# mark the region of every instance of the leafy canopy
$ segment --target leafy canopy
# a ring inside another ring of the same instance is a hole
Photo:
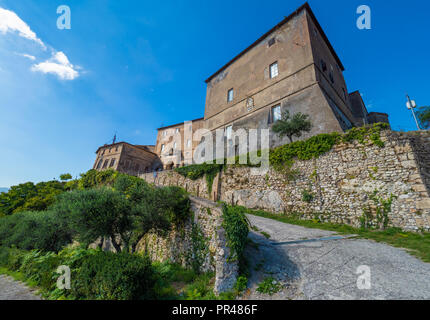
[[[424,107],[420,107],[417,112],[417,115],[421,125],[421,129],[422,128],[427,130],[430,129],[430,106],[426,106]]]
[[[283,112],[281,119],[276,122],[273,127],[272,130],[276,133],[281,137],[287,136],[292,144],[293,140],[293,136],[298,138],[301,137],[303,132],[310,132],[312,127],[312,123],[309,119],[309,115],[303,114],[299,112],[291,116],[288,110]]]

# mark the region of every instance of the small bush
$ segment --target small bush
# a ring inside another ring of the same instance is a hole
[[[272,277],[266,277],[259,285],[257,289],[256,290],[261,293],[264,294],[272,295],[282,290],[282,285]]]
[[[29,250],[38,249],[38,250],[58,252],[64,246],[72,242],[72,233],[68,226],[66,221],[62,219],[54,211],[46,211],[44,212],[22,212],[9,216],[4,217],[0,219],[0,246],[15,246],[20,249]]]
[[[72,282],[72,291],[75,296],[79,298],[109,300],[133,300],[149,298],[153,297],[153,288],[155,283],[154,272],[149,259],[137,255],[133,255],[126,253],[120,253],[116,254],[108,252],[96,252],[98,253],[86,257],[75,276],[76,280]]]
[[[222,225],[226,232],[227,243],[231,250],[231,256],[228,258],[234,260],[239,260],[242,258],[243,252],[245,248],[249,231],[249,224],[247,219],[245,215],[247,211],[247,209],[243,207],[235,207],[229,206],[224,204],[223,211],[223,220],[224,220]]]

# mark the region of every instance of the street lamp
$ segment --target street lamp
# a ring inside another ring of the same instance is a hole
[[[409,110],[411,110],[418,130],[422,130],[421,129],[417,120],[416,115],[414,111],[414,110],[416,107],[416,103],[415,101],[410,99],[409,95],[407,95],[407,101],[406,105]]]

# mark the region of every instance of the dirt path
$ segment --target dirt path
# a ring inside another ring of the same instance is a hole
[[[405,250],[394,248],[384,244],[380,244],[372,241],[340,236],[333,232],[306,228],[286,224],[272,220],[253,216],[249,216],[249,220],[259,231],[251,231],[250,236],[253,243],[247,247],[245,255],[250,263],[251,278],[249,283],[250,289],[242,299],[309,299],[313,300],[326,299],[394,299],[430,299],[430,264],[421,261],[408,254]],[[263,279],[271,276],[283,285],[283,290],[271,296],[258,293],[256,289]],[[357,272],[360,266],[366,266],[370,272],[370,289],[358,289],[357,281],[360,276]],[[270,235],[270,240],[263,236],[261,231]]]
[[[33,291],[20,282],[16,281],[10,277],[4,275],[0,275],[0,300],[41,300],[41,298]]]

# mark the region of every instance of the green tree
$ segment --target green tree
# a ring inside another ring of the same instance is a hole
[[[309,119],[309,115],[303,114],[299,112],[291,116],[289,112],[290,111],[286,111],[282,114],[282,118],[275,123],[272,129],[276,133],[281,137],[287,136],[291,144],[293,141],[293,137],[297,137],[297,138],[301,137],[303,132],[310,132],[312,125],[311,121]]]
[[[424,107],[420,107],[417,112],[417,115],[420,122],[422,128],[427,130],[430,129],[430,106],[426,106]]]
[[[0,219],[0,246],[4,246],[8,247],[15,246],[20,249],[29,250],[35,249],[45,251],[59,251],[64,246],[72,242],[72,233],[67,224],[67,220],[63,220],[52,211],[41,211],[39,212],[20,212]]]
[[[130,215],[131,209],[130,204],[124,195],[107,187],[103,187],[98,189],[78,190],[65,193],[60,196],[58,201],[51,209],[56,212],[64,218],[70,219],[70,226],[77,235],[80,242],[87,246],[92,243],[101,238],[109,238],[117,252],[121,252],[122,239],[126,238],[127,233],[132,229],[132,221]]]
[[[73,178],[71,174],[67,173],[65,174],[61,174],[60,176],[60,180],[63,181],[67,181],[72,179]]]

